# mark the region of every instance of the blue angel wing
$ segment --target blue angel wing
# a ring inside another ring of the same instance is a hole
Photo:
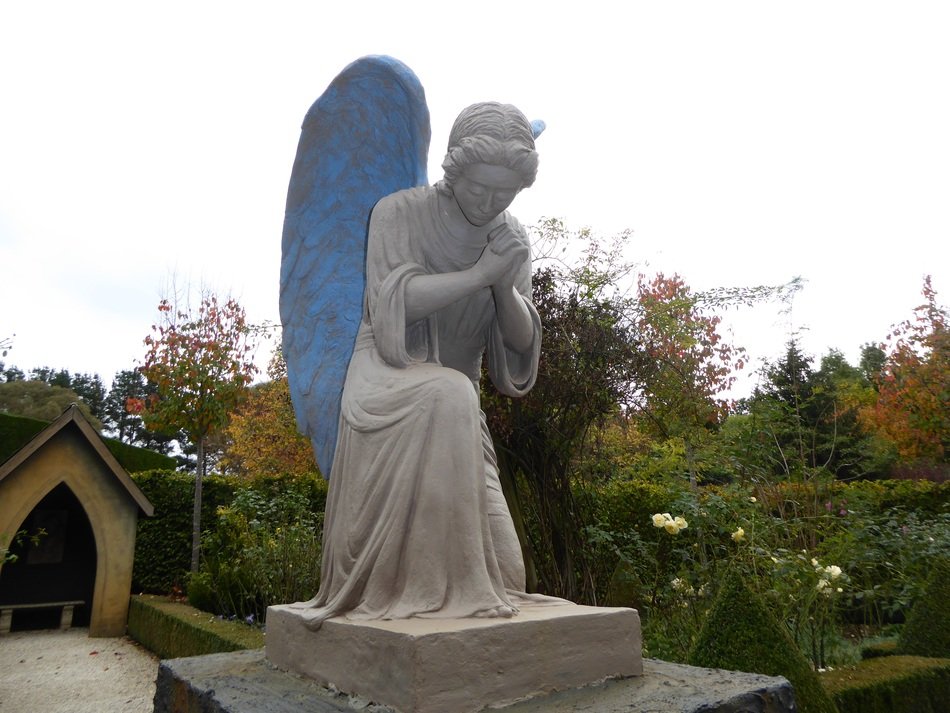
[[[366,241],[370,211],[380,198],[399,190],[427,183],[426,169],[430,132],[429,115],[422,86],[410,68],[390,57],[372,56],[357,60],[345,68],[314,103],[304,119],[289,186],[283,230],[280,299],[284,354],[287,364],[290,390],[299,430],[311,439],[320,471],[329,478],[337,436],[341,393],[361,317],[365,275]]]

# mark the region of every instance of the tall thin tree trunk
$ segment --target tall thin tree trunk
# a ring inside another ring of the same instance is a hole
[[[192,549],[191,568],[191,573],[197,573],[199,569],[200,552],[201,519],[203,478],[205,473],[205,450],[204,437],[197,438],[197,463],[193,515]]]
[[[538,576],[534,553],[526,531],[523,511],[517,487],[516,477],[513,472],[507,458],[499,453],[498,458],[499,479],[505,499],[509,509],[522,552],[525,567],[526,583],[526,591],[531,592],[536,592],[538,587]]]

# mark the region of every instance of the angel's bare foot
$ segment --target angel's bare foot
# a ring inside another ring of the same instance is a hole
[[[477,618],[511,618],[517,613],[516,609],[510,606],[504,605],[499,605],[499,606],[476,612],[473,616]]]

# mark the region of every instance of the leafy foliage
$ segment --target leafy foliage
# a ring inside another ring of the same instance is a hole
[[[51,385],[69,389],[76,393],[84,404],[88,406],[89,410],[98,421],[103,422],[105,418],[104,407],[107,393],[104,385],[98,374],[79,373],[73,375],[66,369],[54,370],[47,366],[31,370],[30,379],[43,381]]]
[[[130,411],[141,414],[149,427],[158,430],[172,431],[183,430],[197,445],[227,424],[230,412],[245,396],[245,390],[257,370],[251,358],[254,346],[243,308],[232,297],[220,304],[216,295],[207,294],[202,297],[196,312],[176,307],[167,299],[161,300],[158,307],[160,320],[152,329],[153,334],[144,339],[147,350],[140,372],[155,386],[155,392],[144,398],[132,398],[128,405]]]
[[[268,370],[271,381],[251,387],[247,398],[232,415],[226,430],[228,444],[219,466],[227,472],[234,472],[245,479],[271,477],[288,474],[297,476],[310,475],[318,472],[312,445],[298,430],[290,394],[285,365],[280,350],[275,353]]]
[[[578,501],[572,485],[579,474],[596,475],[598,457],[584,458],[591,445],[603,446],[605,427],[636,441],[643,452],[675,454],[678,471],[697,486],[701,473],[716,470],[712,435],[724,418],[730,405],[720,394],[731,386],[735,371],[744,366],[743,351],[726,343],[718,332],[721,319],[710,312],[712,304],[721,305],[731,295],[696,296],[679,276],[640,277],[636,298],[627,297],[617,286],[633,269],[620,258],[627,233],[603,244],[587,230],[570,232],[557,220],[547,220],[536,231],[545,255],[555,254],[557,244],[583,245],[582,258],[573,266],[548,259],[535,272],[533,298],[545,329],[538,378],[533,390],[523,399],[509,400],[486,390],[482,400],[496,444],[503,483],[517,523],[522,518],[529,564],[529,585],[534,566],[540,589],[569,598],[594,598],[597,594],[582,535],[591,525],[588,503]],[[742,299],[759,299],[758,293],[740,293]]]
[[[62,386],[52,385],[39,380],[15,381],[0,384],[0,412],[48,422],[55,420],[73,403],[77,403],[82,413],[98,431],[103,425],[92,413],[90,409],[75,392]]]
[[[267,607],[273,604],[307,600],[315,594],[319,586],[321,559],[322,510],[313,510],[307,482],[284,479],[280,488],[268,491],[255,488],[238,489],[229,506],[219,509],[215,529],[210,533],[201,572],[192,575],[188,589],[189,599],[196,606],[250,622],[263,622]]]
[[[171,452],[173,440],[184,440],[180,433],[165,433],[151,430],[147,427],[141,414],[131,412],[128,408],[129,404],[145,403],[157,396],[157,390],[154,384],[150,384],[142,373],[136,369],[118,371],[113,379],[112,384],[104,405],[104,417],[106,426],[119,441],[166,454]]]
[[[568,236],[559,221],[547,221],[542,227],[542,240],[588,242],[585,257],[575,269],[553,263],[536,271],[533,278],[533,300],[545,329],[537,381],[531,392],[521,400],[504,397],[485,387],[481,400],[494,438],[503,483],[513,515],[526,545],[529,583],[551,593],[573,599],[588,593],[590,579],[581,539],[583,518],[572,488],[572,467],[592,425],[617,410],[626,396],[642,358],[625,312],[626,302],[612,294],[611,285],[617,266],[610,267],[612,251],[605,251],[586,233]]]
[[[647,417],[647,421],[661,438],[681,435],[697,428],[707,428],[722,423],[732,403],[721,396],[735,383],[735,373],[745,366],[745,350],[725,342],[718,331],[722,317],[707,314],[704,306],[679,275],[669,277],[659,274],[648,280],[642,274],[639,279],[635,328],[639,343],[651,368],[636,391],[633,405]]]
[[[645,357],[646,368],[638,380],[633,400],[628,404],[638,415],[642,430],[675,448],[681,443],[684,459],[684,467],[693,486],[698,485],[703,458],[699,451],[712,448],[710,434],[725,420],[732,403],[722,396],[735,382],[735,373],[745,367],[745,350],[725,342],[718,330],[722,317],[707,313],[707,306],[693,293],[680,276],[667,277],[659,273],[648,281],[642,274],[639,279],[634,328]]]
[[[930,570],[941,553],[950,551],[950,511],[929,515],[924,509],[908,509],[909,500],[900,507],[888,507],[881,510],[864,508],[856,497],[846,504],[845,516],[839,516],[846,525],[823,542],[823,549],[849,573],[851,584],[846,602],[846,609],[850,618],[877,625],[901,620],[915,602],[925,596],[923,592]]]
[[[724,441],[735,459],[738,473],[742,478],[807,480],[825,477],[844,479],[886,476],[895,455],[886,442],[865,430],[859,418],[860,411],[875,400],[876,392],[862,370],[849,365],[840,352],[831,350],[822,359],[818,370],[812,367],[813,358],[802,352],[797,342],[793,340],[788,343],[785,355],[773,364],[766,365],[762,373],[763,380],[745,405],[746,413],[731,416],[724,428]]]
[[[925,302],[914,309],[914,317],[897,325],[890,335],[887,344],[881,347],[887,354],[876,381],[879,395],[875,404],[862,412],[865,422],[894,443],[904,459],[946,464],[950,450],[950,375],[950,315],[945,307],[939,304],[930,276],[926,276],[922,290]]]
[[[243,400],[256,368],[251,358],[253,352],[252,331],[246,321],[244,310],[232,297],[221,303],[214,294],[204,294],[196,312],[177,307],[165,298],[159,304],[160,321],[152,327],[153,334],[145,338],[147,350],[141,372],[155,387],[155,393],[144,400],[130,398],[128,405],[130,411],[141,414],[150,429],[166,432],[183,431],[197,447],[197,472],[195,480],[192,537],[192,572],[198,571],[200,552],[202,484],[206,468],[206,448],[210,438],[225,427],[234,408]]]
[[[20,556],[17,552],[23,550],[23,545],[27,543],[32,546],[36,547],[47,533],[44,528],[38,528],[31,532],[27,530],[23,529],[16,531],[10,539],[4,535],[0,534],[0,567],[4,564],[17,562]]]

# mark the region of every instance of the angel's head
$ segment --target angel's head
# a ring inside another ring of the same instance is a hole
[[[470,166],[477,165],[497,166],[514,173],[520,178],[520,189],[532,185],[535,181],[538,164],[538,155],[535,149],[534,134],[531,124],[517,108],[511,105],[494,102],[484,102],[472,105],[462,111],[454,123],[449,139],[448,150],[442,165],[445,175],[436,187],[443,193],[451,194],[456,182]]]

